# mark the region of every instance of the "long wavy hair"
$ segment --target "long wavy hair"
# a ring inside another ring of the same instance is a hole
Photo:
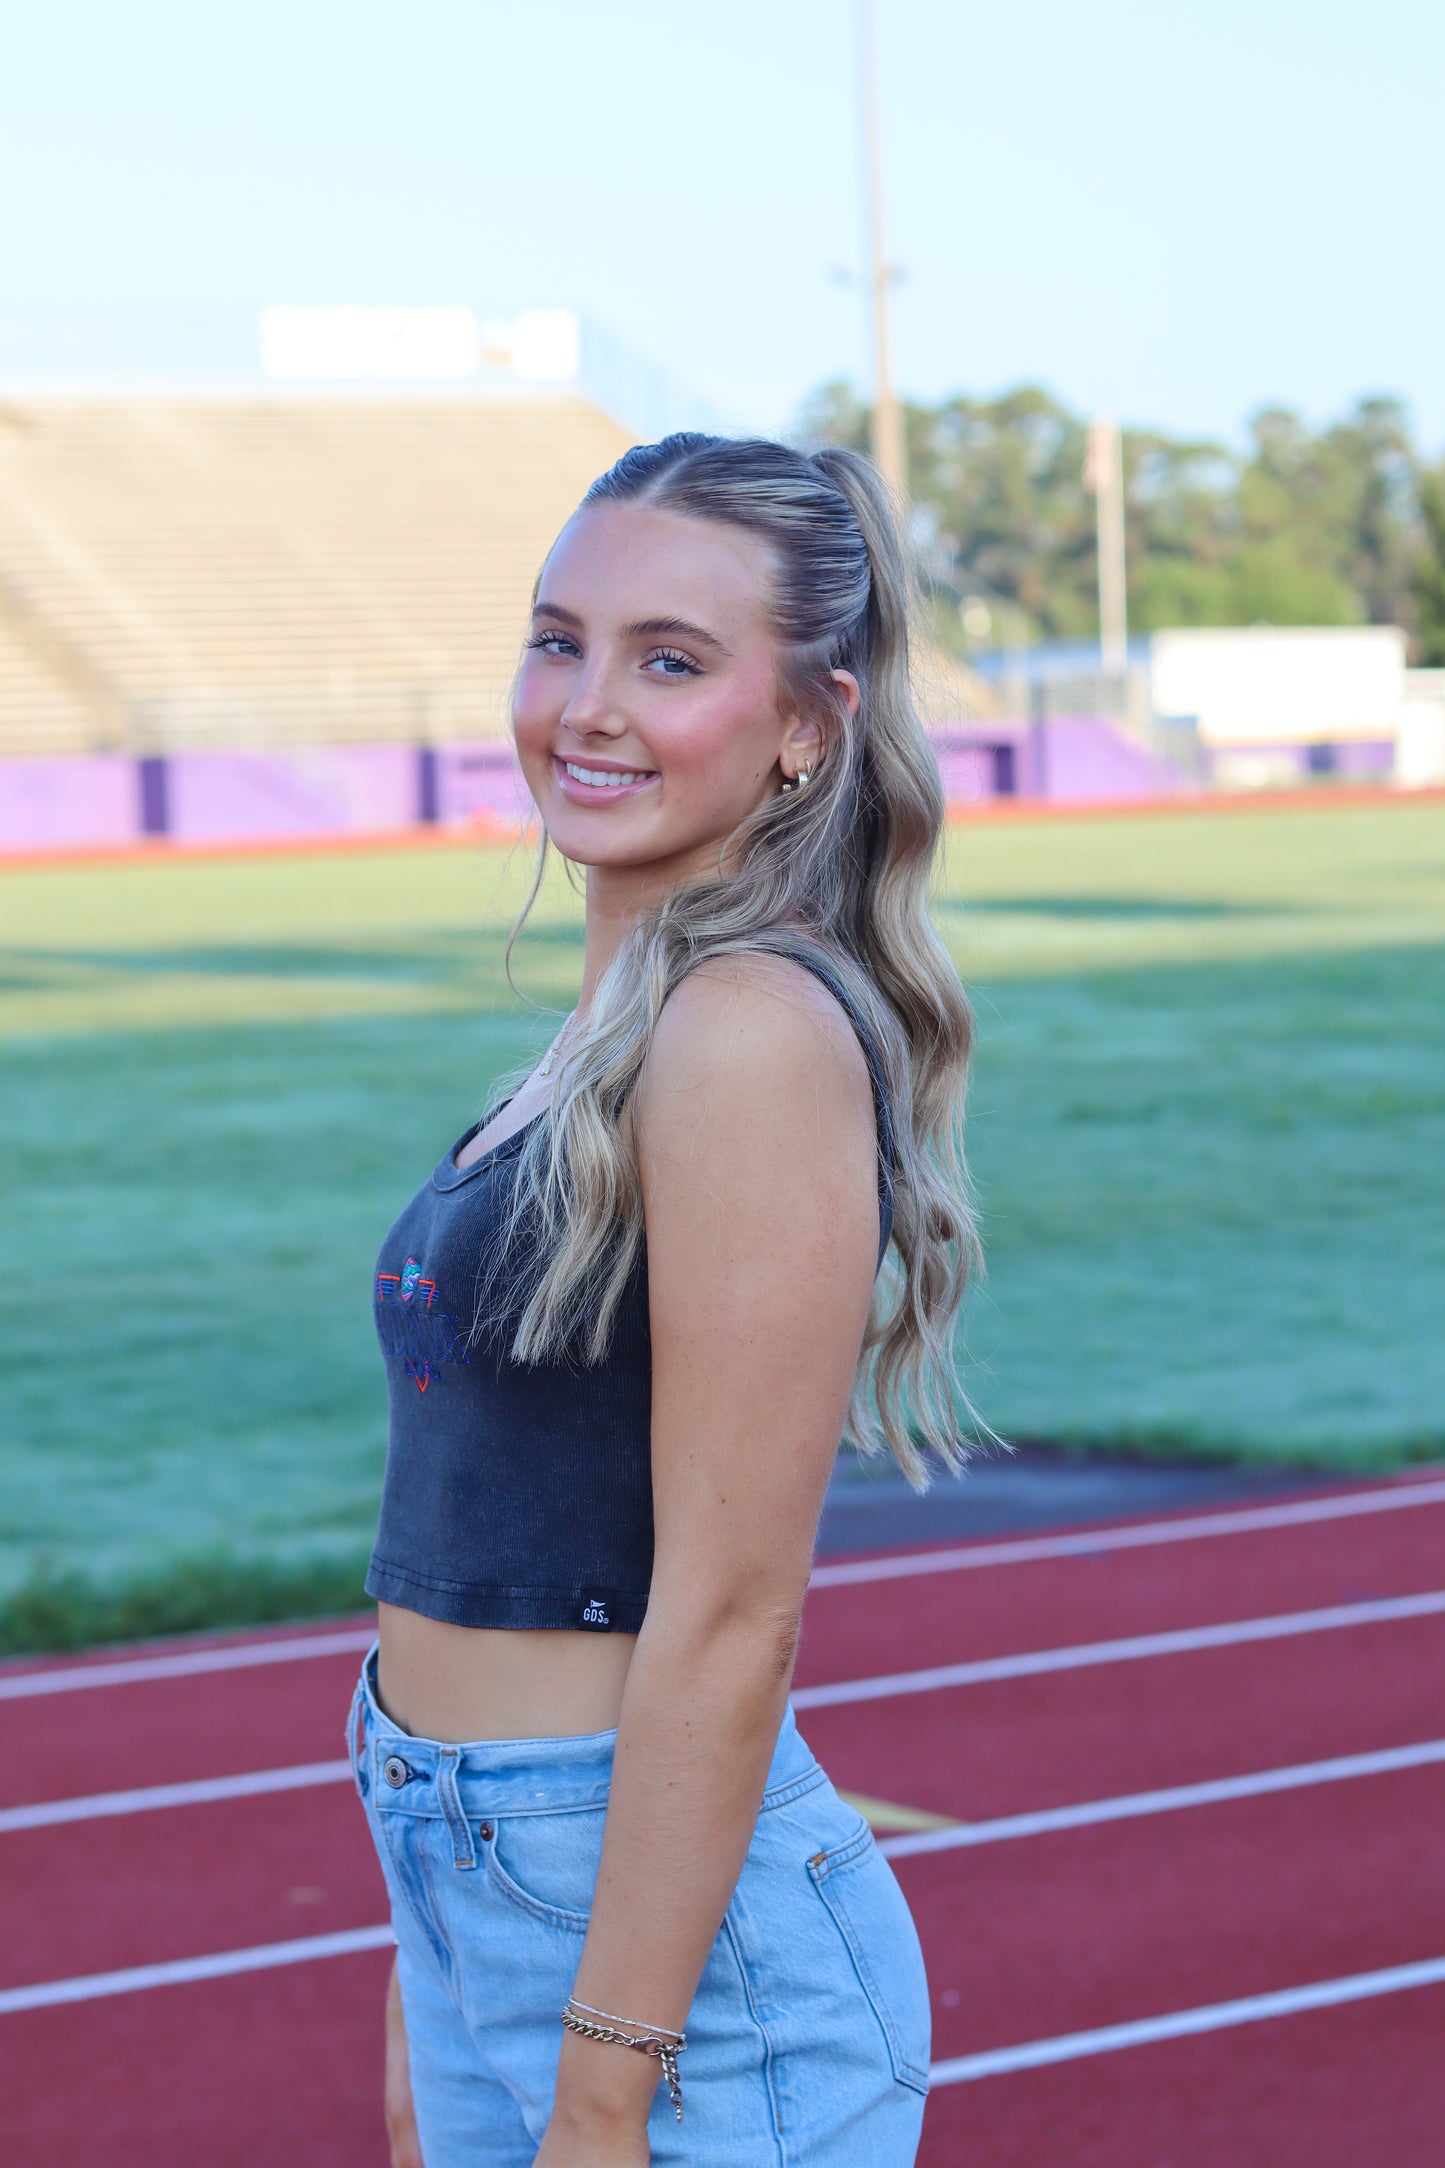
[[[818,720],[825,749],[806,787],[773,794],[735,832],[710,876],[680,886],[636,921],[598,988],[584,1028],[561,1061],[549,1113],[528,1131],[512,1192],[512,1224],[497,1252],[532,1259],[520,1296],[504,1305],[516,1361],[601,1360],[620,1299],[644,1252],[643,1206],[630,1109],[661,1011],[674,988],[705,958],[810,947],[846,987],[876,1042],[892,1102],[894,1217],[889,1258],[875,1290],[849,1417],[849,1435],[864,1451],[890,1449],[912,1483],[924,1486],[930,1451],[952,1466],[964,1459],[953,1329],[978,1248],[962,1150],[962,1113],[973,1026],[958,976],[930,921],[926,894],[945,813],[937,765],[914,708],[909,677],[910,579],[892,502],[871,465],[852,451],[827,446],[810,455],[774,442],[681,433],[630,450],[588,490],[582,506],[633,502],[750,531],[769,544],[777,571],[769,609],[780,652],[780,695],[786,708]],[[863,694],[855,717],[829,673],[851,671]]]

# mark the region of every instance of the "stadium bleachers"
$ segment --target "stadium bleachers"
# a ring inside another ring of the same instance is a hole
[[[587,484],[632,441],[621,425],[578,397],[45,395],[0,400],[0,756],[371,740],[445,741],[500,733],[532,578],[547,546]]]

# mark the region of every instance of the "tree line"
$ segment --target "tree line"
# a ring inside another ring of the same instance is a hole
[[[1265,406],[1251,418],[1245,450],[1140,428],[1123,430],[1130,630],[1197,625],[1394,623],[1408,631],[1413,662],[1445,666],[1445,462],[1431,466],[1417,445],[1402,401],[1373,395],[1318,431],[1285,406]],[[904,408],[910,478],[925,561],[937,569],[936,592],[1002,601],[1031,640],[1092,638],[1097,630],[1095,504],[1083,481],[1088,421],[1041,387],[1025,384],[991,399],[954,398]],[[801,416],[801,431],[812,440],[867,446],[870,411],[848,384],[834,382],[815,395]],[[998,610],[988,619],[975,607],[966,620],[999,644]],[[940,629],[952,644],[961,636],[958,610],[940,609]]]

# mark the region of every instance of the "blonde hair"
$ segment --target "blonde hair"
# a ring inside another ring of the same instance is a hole
[[[826,748],[805,789],[774,794],[740,826],[714,876],[679,887],[635,923],[597,990],[583,1033],[562,1062],[547,1119],[534,1125],[520,1154],[508,1237],[497,1252],[535,1260],[506,1306],[516,1361],[601,1360],[620,1298],[644,1251],[644,1222],[636,1149],[627,1113],[665,1001],[703,959],[808,946],[844,985],[874,1039],[892,1103],[894,1218],[889,1261],[876,1287],[849,1416],[849,1433],[863,1450],[890,1449],[913,1484],[926,1483],[928,1450],[954,1466],[964,1458],[952,1346],[955,1321],[978,1250],[962,1152],[962,1112],[972,1019],[957,974],[930,921],[926,893],[945,810],[937,765],[912,703],[908,651],[910,580],[892,504],[874,470],[859,454],[829,446],[809,456],[777,443],[681,433],[631,450],[587,492],[583,505],[637,502],[751,531],[769,544],[778,570],[770,608],[781,651],[781,693],[786,706],[818,720]],[[829,673],[851,671],[863,695],[854,717]]]

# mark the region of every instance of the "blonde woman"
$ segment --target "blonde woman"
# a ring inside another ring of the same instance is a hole
[[[957,1151],[969,1012],[924,906],[942,810],[937,771],[909,700],[904,562],[887,501],[865,462],[846,452],[682,435],[632,451],[593,486],[545,561],[514,702],[515,743],[549,843],[586,872],[586,945],[580,1004],[534,1073],[446,1156],[386,1237],[375,1287],[392,1404],[388,1468],[368,1589],[380,1602],[379,1643],[362,1672],[350,1727],[357,1779],[390,1889],[398,1949],[388,2000],[387,2108],[394,2168],[765,2168],[904,2168],[915,2156],[927,2083],[930,2011],[918,1937],[892,1874],[798,1736],[786,1701],[819,1509],[844,1427],[921,1475],[920,1444],[954,1457],[949,1336],[974,1248]]]

